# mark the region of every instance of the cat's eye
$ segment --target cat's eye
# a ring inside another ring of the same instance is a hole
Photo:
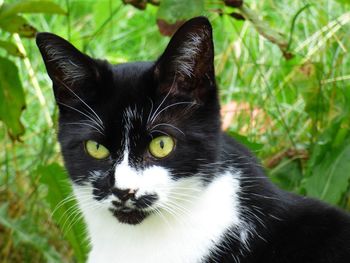
[[[153,156],[156,158],[163,158],[167,156],[173,151],[175,144],[173,139],[169,136],[160,136],[155,138],[150,142],[149,146],[149,150],[152,156]]]
[[[85,142],[85,148],[87,153],[92,157],[96,159],[103,159],[107,158],[110,154],[108,149],[104,146],[95,141],[91,140],[89,140]]]

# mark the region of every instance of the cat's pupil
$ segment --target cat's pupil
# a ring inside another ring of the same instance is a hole
[[[164,149],[164,141],[162,140],[161,139],[160,144],[161,149]]]
[[[98,150],[100,146],[97,142],[96,145],[96,150]]]

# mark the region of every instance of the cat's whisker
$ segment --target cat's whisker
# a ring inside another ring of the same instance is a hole
[[[88,206],[92,204],[100,206],[100,203],[96,200],[93,198],[92,198],[91,194],[87,194],[87,192],[84,196],[84,194],[79,194],[79,201],[68,209],[66,212],[70,212],[68,211],[71,210],[77,207],[78,206],[82,206],[86,207],[88,204]]]
[[[169,199],[170,200],[174,199],[174,201],[178,202],[182,202],[187,204],[191,204],[191,205],[196,203],[196,200],[187,199],[176,196],[172,195],[174,196],[170,196]]]
[[[83,214],[78,210],[78,211],[74,213],[74,216],[67,222],[69,222],[67,226],[64,228],[62,229],[64,229],[64,233],[67,234],[74,226],[79,220],[83,218]]]
[[[74,194],[70,194],[59,202],[57,204],[51,213],[51,216],[53,216],[59,208],[63,206],[67,203],[73,200],[75,200],[75,198]]]
[[[162,209],[168,213],[169,213],[170,216],[178,222],[180,222],[182,224],[188,224],[188,223],[183,216],[187,215],[189,214],[185,212],[181,210],[180,210],[172,205],[166,204],[162,204]]]
[[[196,193],[191,193],[185,192],[181,190],[175,189],[169,191],[169,196],[177,196],[181,197],[195,200],[201,198],[201,196]]]
[[[162,203],[157,205],[173,217],[176,218],[177,216],[176,212],[170,207],[166,204],[164,203]]]
[[[167,205],[173,209],[175,209],[175,213],[177,211],[182,213],[182,215],[189,215],[190,213],[191,212],[187,210],[187,209],[176,202],[172,201],[173,200],[168,199],[166,203]]]
[[[161,204],[162,207],[168,209],[169,213],[170,211],[171,213],[175,219],[183,219],[182,216],[185,215],[189,214],[189,211],[185,209],[184,209],[180,206],[174,202],[173,202],[168,199],[166,203]]]
[[[155,133],[155,132],[163,134],[167,136],[171,137],[168,133],[163,131],[154,129],[155,130],[152,130],[150,134]]]
[[[75,224],[79,221],[79,219],[83,217],[83,215],[78,208],[75,210],[70,212],[70,214],[65,221],[62,227],[63,230],[66,235],[74,225]],[[88,206],[85,206],[85,208],[90,209],[96,210],[101,208],[99,203],[95,203],[92,206],[90,202]]]
[[[168,226],[166,227],[172,228],[171,225],[164,215],[163,215],[161,210],[157,207],[153,207],[152,205],[147,205],[146,209],[148,208],[152,208],[152,212],[156,213],[165,223]],[[160,207],[162,206],[161,204]]]
[[[165,123],[162,123],[158,124],[153,127],[152,128],[151,133],[153,129],[155,129],[160,126],[168,126],[176,130],[182,134],[182,135],[186,135],[185,134],[182,130],[175,126],[171,124]]]
[[[75,203],[71,206],[66,210],[65,210],[58,220],[58,222],[61,222],[66,215],[70,213],[70,211],[71,211],[77,208],[78,207],[78,203]]]
[[[199,191],[195,190],[191,190],[179,188],[177,188],[169,190],[170,193],[178,194],[183,196],[187,196],[191,198],[196,198],[200,197],[200,193],[202,193],[202,191],[198,190]]]
[[[172,186],[161,186],[157,187],[158,189],[165,190],[188,190],[188,192],[202,192],[203,190],[203,189],[192,187],[183,187],[176,185]]]
[[[156,114],[153,118],[152,120],[151,118],[151,124],[155,123],[154,122],[158,117],[161,113],[170,108],[176,106],[186,104],[196,105],[198,103],[192,102],[178,102],[171,104],[165,107]]]
[[[103,132],[96,127],[90,124],[86,123],[85,123],[79,122],[81,123],[65,123],[62,125],[84,125],[92,128],[102,135],[105,135]]]
[[[252,195],[266,199],[276,200],[280,200],[279,199],[275,197],[262,195],[255,193],[249,193]]]
[[[79,208],[79,204],[77,203],[75,203],[66,210],[63,213],[59,218],[58,221],[60,223],[66,215],[70,213],[73,210]],[[56,208],[54,212],[51,213],[51,217],[54,217],[55,213],[57,213],[59,209],[60,208]],[[65,205],[67,202],[61,204],[61,207]]]
[[[64,212],[58,220],[59,223],[67,214],[68,214],[73,210],[79,207],[80,204],[84,204],[84,202],[91,202],[91,195],[85,195],[87,196],[82,195],[80,196],[79,197],[79,202],[75,203],[71,206],[65,211]]]
[[[238,178],[243,179],[266,179],[266,177],[262,176],[253,176],[255,177],[251,176],[252,177],[246,176],[241,176]]]
[[[151,103],[151,108],[149,112],[149,114],[147,118],[147,123],[149,123],[151,115],[153,111],[154,104],[151,98],[147,97],[148,99]]]
[[[83,213],[79,212],[81,213],[77,213],[75,217],[72,219],[72,223],[67,227],[67,232],[66,230],[67,234],[80,220],[84,220],[84,216]]]
[[[63,82],[62,81],[58,79],[59,82],[67,89],[77,98],[94,114],[100,124],[103,126],[103,122],[96,112],[79,96],[70,88]]]
[[[173,229],[173,227],[166,217],[164,216],[162,212],[159,208],[155,208],[154,210],[156,213],[156,214],[160,216],[165,223],[166,225],[169,229]]]
[[[203,189],[202,189],[201,185],[198,184],[201,182],[198,182],[194,183],[194,186],[189,186],[182,184],[185,186],[181,186],[181,184],[174,184],[174,186],[168,188],[172,189],[176,189],[187,190],[197,192],[202,192]]]
[[[96,121],[96,120],[89,115],[77,109],[76,108],[62,102],[58,101],[56,102],[61,105],[71,109],[81,114],[86,117],[90,120],[94,122],[97,126],[103,130],[104,129],[102,125],[97,122]]]
[[[166,95],[156,109],[152,115],[150,119],[150,122],[153,123],[154,117],[157,113],[158,111],[166,100],[171,93],[174,87],[174,85],[176,78],[176,74],[175,74],[172,84],[169,90]],[[152,110],[153,108],[153,103],[152,105]]]
[[[58,223],[62,225],[62,230],[65,230],[66,224],[70,222],[69,221],[72,215],[74,215],[76,213],[80,213],[79,207],[76,203],[75,205],[71,207],[63,213],[58,221]],[[65,219],[62,223],[63,218],[65,218]]]
[[[169,187],[158,187],[160,188],[156,188],[161,191],[165,191],[171,193],[178,191],[182,192],[180,193],[188,196],[192,196],[197,195],[197,194],[202,192],[203,191],[199,189],[183,188],[173,187],[175,188]]]

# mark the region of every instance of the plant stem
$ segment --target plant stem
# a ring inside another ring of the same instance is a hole
[[[42,92],[38,81],[35,75],[34,70],[28,57],[20,37],[16,32],[13,36],[15,40],[17,46],[20,52],[24,55],[24,60],[23,58],[24,63],[29,75],[29,78],[34,88],[35,94],[36,95],[43,110],[46,121],[49,127],[53,127],[53,123],[49,110],[46,100]]]

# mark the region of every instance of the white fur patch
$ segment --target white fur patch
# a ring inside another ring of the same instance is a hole
[[[240,189],[238,174],[227,172],[219,176],[206,187],[198,177],[183,178],[176,181],[170,179],[169,174],[166,169],[159,167],[154,167],[144,171],[143,176],[149,180],[153,180],[153,183],[140,182],[141,178],[134,170],[132,175],[133,179],[125,180],[122,184],[129,187],[132,183],[142,188],[151,188],[163,197],[156,204],[157,212],[149,216],[141,223],[137,225],[120,224],[108,209],[111,205],[109,198],[100,202],[93,199],[91,193],[91,187],[85,186],[74,186],[74,190],[87,223],[92,246],[92,250],[89,256],[88,263],[165,263],[192,263],[201,262],[221,239],[223,234],[231,227],[239,227],[241,223],[239,213],[240,209],[238,195]],[[126,167],[120,166],[119,172],[123,172]],[[246,239],[243,232],[241,238]],[[89,193],[91,198],[87,200]]]
[[[152,166],[143,170],[139,171],[129,166],[128,161],[128,153],[129,152],[125,151],[123,160],[120,164],[116,166],[115,173],[115,187],[122,190],[131,189],[138,190],[136,194],[136,198],[145,194],[158,193],[159,189],[165,190],[166,187],[170,184],[171,178],[169,172],[164,168],[157,166]],[[160,199],[162,196],[160,193]]]

